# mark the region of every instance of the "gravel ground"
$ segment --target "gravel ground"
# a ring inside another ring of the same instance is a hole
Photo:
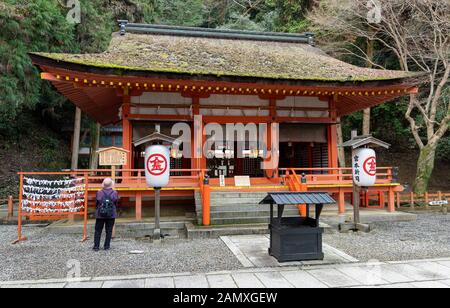
[[[328,234],[324,235],[324,240],[327,244],[344,251],[354,257],[362,261],[374,260],[387,261],[407,260],[450,257],[450,215],[444,215],[437,213],[419,213],[417,222],[380,223],[376,224],[374,230],[369,233]]]
[[[67,277],[69,260],[78,260],[81,265],[81,276],[86,277],[97,276],[108,276],[180,272],[206,272],[238,269],[242,267],[239,262],[220,239],[200,240],[189,241],[185,240],[168,240],[158,246],[148,242],[124,239],[117,239],[112,244],[112,250],[107,252],[103,251],[95,253],[91,250],[92,242],[80,243],[80,236],[52,234],[41,228],[31,227],[26,227],[24,233],[30,240],[11,246],[11,242],[17,238],[17,230],[15,226],[0,226],[0,281],[40,279],[61,278]],[[133,250],[142,250],[145,254],[135,255],[128,254]]]
[[[25,227],[24,234],[30,239],[17,245],[10,245],[17,235],[15,226],[0,226],[0,281],[58,278],[65,278],[69,270],[68,265],[70,260],[78,260],[81,265],[81,276],[108,276],[180,272],[206,272],[238,269],[243,267],[221,240],[215,239],[190,241],[183,239],[178,240],[170,239],[159,245],[128,239],[119,239],[115,240],[111,251],[94,253],[91,249],[92,242],[80,243],[80,236],[58,235],[36,227]],[[416,222],[378,223],[372,233],[324,234],[324,242],[362,261],[374,260],[387,261],[450,257],[450,215],[421,213]],[[142,250],[145,254],[137,255],[128,254],[133,250]]]

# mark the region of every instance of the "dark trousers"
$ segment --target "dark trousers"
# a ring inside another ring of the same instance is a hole
[[[112,237],[113,229],[115,223],[115,219],[97,219],[96,222],[95,227],[94,248],[99,248],[100,246],[101,235],[102,235],[103,229],[105,226],[106,234],[105,243],[104,248],[109,250]]]

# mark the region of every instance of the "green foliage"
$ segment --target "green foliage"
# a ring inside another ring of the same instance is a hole
[[[95,53],[103,51],[107,48],[110,40],[111,34],[116,24],[113,20],[112,12],[107,7],[103,5],[105,1],[103,0],[80,0],[81,14],[81,23],[75,27],[76,41],[80,43],[79,47],[83,53]]]
[[[227,29],[245,30],[252,31],[263,31],[265,30],[263,26],[250,19],[249,16],[241,15],[235,12],[234,12],[230,14],[228,23],[221,26],[218,28]]]
[[[281,32],[304,32],[306,29],[307,31],[308,23],[305,18],[306,11],[310,8],[314,1],[308,0],[265,0],[266,4],[270,10],[275,11],[278,17],[274,21],[274,30]]]
[[[371,108],[371,125],[373,136],[390,143],[395,147],[415,148],[415,142],[411,133],[408,122],[405,119],[404,115],[407,108],[407,101],[404,99],[397,102],[393,102],[388,104],[384,104]],[[345,141],[351,137],[351,130],[357,129],[360,134],[363,120],[363,112],[356,112],[347,116],[342,119],[343,127],[343,133]]]
[[[203,0],[154,0],[154,5],[156,13],[155,17],[154,22],[159,23],[172,25],[193,26],[199,26],[203,24],[204,8],[203,4]]]
[[[217,27],[235,29],[261,31],[294,32],[302,32],[307,29],[308,23],[305,18],[305,13],[311,6],[314,1],[308,0],[263,0],[259,1],[255,0],[204,0],[205,12],[205,22],[204,26],[213,28]]]
[[[66,22],[65,17],[57,0],[37,0],[23,4],[23,1],[11,0],[6,0],[3,4],[7,9],[0,11],[0,26],[2,30],[0,34],[0,133],[5,134],[14,134],[17,127],[15,120],[18,114],[24,110],[33,108],[41,102],[46,105],[53,105],[53,100],[45,101],[41,98],[54,98],[58,96],[48,85],[40,80],[38,71],[32,64],[26,52],[33,51],[46,51],[59,52],[77,50],[73,33],[74,27]]]

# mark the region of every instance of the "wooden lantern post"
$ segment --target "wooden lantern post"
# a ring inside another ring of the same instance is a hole
[[[345,223],[340,225],[339,228],[341,232],[354,231],[370,232],[370,226],[361,223],[360,214],[360,196],[362,190],[367,191],[369,186],[373,186],[375,184],[376,176],[376,153],[370,148],[380,147],[388,149],[391,145],[369,135],[358,136],[357,131],[354,130],[350,140],[342,144],[341,147],[350,147],[352,150],[353,161],[352,165],[353,173],[353,212],[354,216],[353,223]],[[371,164],[373,168],[370,170],[364,166],[367,164]],[[364,152],[372,151],[368,157],[364,155]]]

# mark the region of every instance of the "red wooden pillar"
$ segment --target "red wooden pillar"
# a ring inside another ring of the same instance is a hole
[[[345,214],[346,211],[345,206],[345,194],[343,190],[344,189],[339,189],[338,207],[339,214]]]
[[[205,184],[203,187],[202,204],[203,205],[202,212],[202,224],[205,226],[209,226],[211,223],[211,219],[210,221],[211,216],[210,211],[210,198],[211,189],[209,184]]]
[[[338,162],[338,152],[337,129],[337,124],[333,124],[328,127],[328,143],[329,163],[329,167],[332,168],[337,168],[339,167]],[[337,99],[333,98],[329,100],[330,113],[330,117],[333,121],[337,122],[336,100]]]
[[[276,121],[277,112],[276,107],[276,98],[271,98],[269,103],[270,107],[269,113],[272,120],[270,123],[267,123],[267,129],[265,137],[266,142],[267,146],[267,151],[271,155],[265,159],[265,163],[266,167],[270,167],[265,170],[266,176],[270,178],[274,177],[276,178],[278,177],[279,155],[279,138],[277,130],[278,126],[279,127]]]
[[[393,188],[391,187],[390,186],[388,193],[388,211],[391,212],[395,212],[395,193]]]
[[[132,152],[132,126],[129,120],[129,115],[131,111],[131,105],[130,107],[131,100],[129,95],[126,92],[123,97],[122,114],[122,128],[123,148],[128,151],[127,158],[127,163],[124,167],[124,169],[132,169],[132,161],[133,157]],[[125,173],[129,176],[129,172]]]
[[[329,138],[328,137],[329,157],[329,164],[330,168],[338,168],[338,152],[337,133],[337,129],[335,124],[329,126],[328,130],[328,134]]]
[[[136,220],[139,221],[143,220],[142,219],[142,192],[136,192],[135,209]]]
[[[206,169],[206,158],[203,152],[203,144],[205,139],[202,118],[200,114],[200,98],[195,95],[192,99],[192,107],[194,119],[193,120],[192,134],[191,157],[191,169]]]

